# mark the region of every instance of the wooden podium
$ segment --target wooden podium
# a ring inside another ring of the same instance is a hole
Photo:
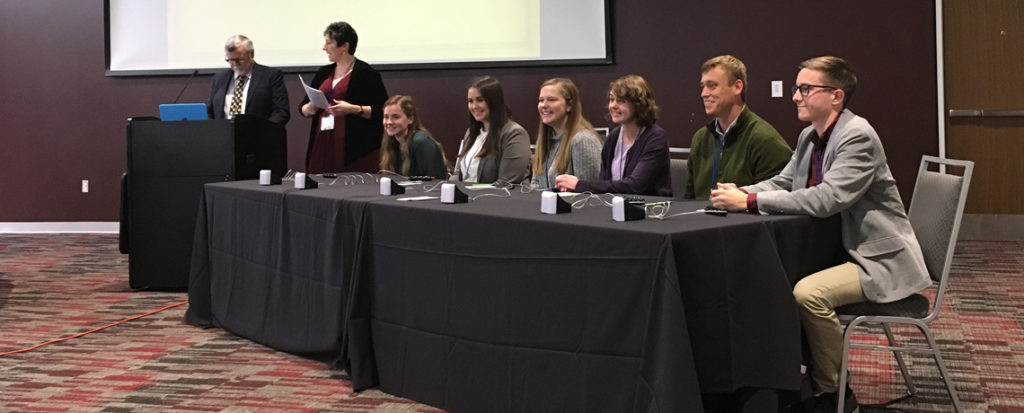
[[[236,180],[257,179],[261,169],[270,169],[280,177],[286,172],[287,158],[286,131],[284,127],[260,118],[240,115],[231,120],[161,121],[155,118],[131,118],[127,126],[127,172],[122,184],[121,250],[129,255],[129,284],[132,289],[187,290],[197,210],[205,183]]]

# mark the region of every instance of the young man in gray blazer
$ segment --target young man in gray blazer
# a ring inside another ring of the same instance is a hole
[[[810,347],[814,371],[812,377],[820,393],[812,402],[817,408],[811,411],[836,411],[843,332],[834,308],[856,302],[893,302],[932,285],[919,244],[910,224],[877,134],[869,123],[846,108],[856,86],[856,75],[843,59],[826,56],[809,59],[800,64],[792,99],[796,105],[799,119],[811,123],[800,135],[795,152],[789,162],[777,176],[754,185],[738,188],[733,184],[720,184],[712,193],[712,205],[729,210],[766,214],[803,214],[819,217],[841,214],[843,243],[853,261],[805,277],[794,286],[794,295],[800,308],[801,320]],[[856,400],[847,388],[846,411],[857,410]]]

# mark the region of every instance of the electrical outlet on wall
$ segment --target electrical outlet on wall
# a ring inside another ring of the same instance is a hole
[[[89,191],[89,181],[87,180],[82,180],[81,187],[82,194],[83,193],[88,193]]]
[[[771,81],[771,97],[783,97],[783,80]]]

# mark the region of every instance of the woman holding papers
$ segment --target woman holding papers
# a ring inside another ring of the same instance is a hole
[[[381,159],[379,165],[380,170],[394,172],[404,176],[428,176],[443,180],[448,178],[447,160],[444,155],[442,145],[434,140],[420,122],[414,101],[410,96],[394,95],[384,103],[383,116],[384,133],[381,143]]]
[[[497,80],[489,76],[475,78],[469,86],[467,94],[467,105],[469,112],[469,126],[460,147],[459,157],[456,163],[453,179],[473,183],[518,184],[529,178],[530,159],[531,155],[529,138],[525,129],[509,118],[510,112],[505,105],[502,88]]]
[[[366,63],[354,57],[358,40],[355,30],[346,22],[337,22],[329,25],[324,33],[325,43],[323,48],[332,64],[320,68],[310,83],[311,87],[317,89],[326,97],[327,107],[319,107],[311,102],[308,93],[299,108],[303,116],[313,118],[306,158],[306,173],[361,171],[359,172],[374,172],[378,170],[378,151],[382,129],[382,106],[388,95],[378,72]]]
[[[602,146],[601,140],[592,126],[583,116],[578,89],[569,78],[554,78],[546,81],[541,85],[538,101],[538,110],[540,117],[540,122],[532,168],[533,177],[531,183],[534,188],[554,188],[556,176],[564,174],[573,175],[583,180],[595,179],[599,176],[601,161],[600,155]]]
[[[562,191],[637,194],[664,196],[672,196],[669,168],[670,163],[668,145],[663,128],[655,124],[658,109],[651,88],[641,76],[628,75],[611,82],[608,94],[608,119],[620,126],[611,130],[602,150],[600,175],[597,179],[583,180],[576,176],[567,174],[556,177],[556,187]]]

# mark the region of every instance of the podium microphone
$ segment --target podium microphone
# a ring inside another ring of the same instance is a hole
[[[192,72],[192,73],[186,83],[182,88],[177,96],[173,102],[173,104],[177,104],[181,97],[184,92],[190,84],[191,82],[198,73],[198,69],[197,69]]]

